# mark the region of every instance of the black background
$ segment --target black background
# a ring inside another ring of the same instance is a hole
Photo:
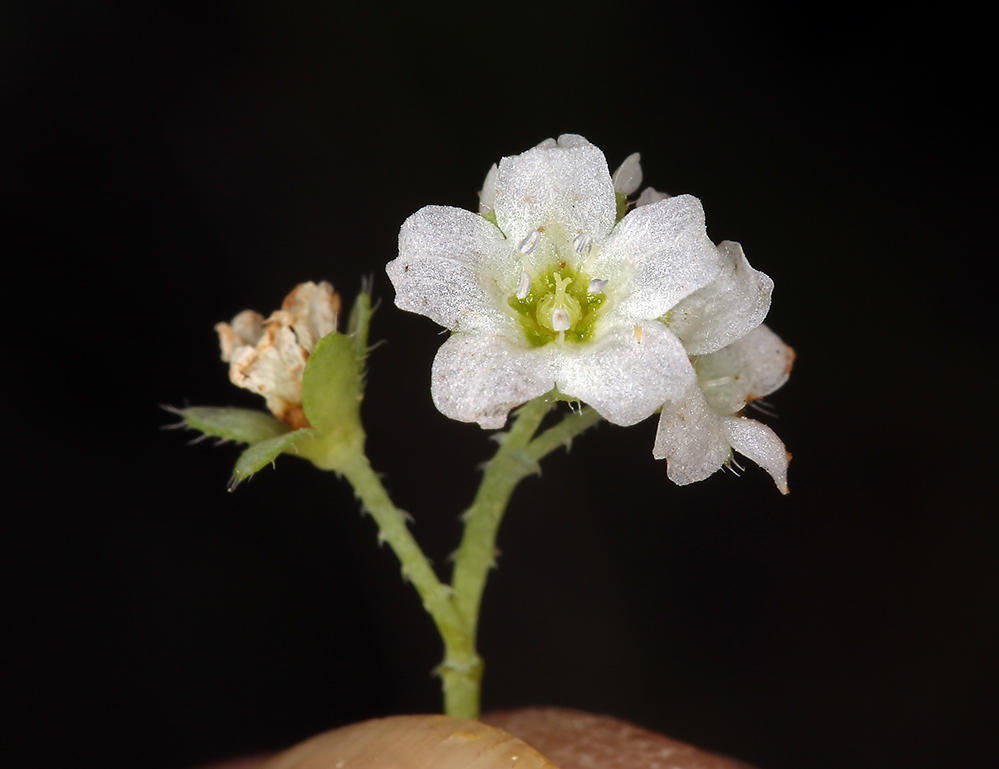
[[[612,167],[639,149],[648,185],[701,197],[713,240],[735,239],[777,285],[768,322],[799,354],[792,380],[770,399],[780,418],[770,421],[794,455],[787,499],[758,468],[678,489],[650,455],[656,420],[628,429],[600,426],[519,489],[500,536],[501,559],[487,592],[481,635],[487,708],[552,703],[612,714],[766,767],[984,766],[995,753],[996,525],[990,498],[995,374],[988,269],[995,258],[986,197],[995,183],[985,118],[987,51],[958,5],[932,15],[756,4],[456,5],[221,2],[94,2],[72,7],[6,3],[0,25],[5,242],[4,499],[0,527],[0,765],[182,768],[206,760],[284,746],[326,728],[377,715],[438,709],[438,683],[428,674],[442,654],[431,624],[344,484],[291,457],[227,494],[235,447],[187,446],[158,405],[259,405],[228,382],[211,326],[247,307],[269,313],[298,281],[330,279],[349,301],[366,274],[383,304],[374,319],[366,416],[370,455],[430,555],[443,570],[490,444],[478,427],[446,421],[429,401],[429,364],[441,339],[433,322],[395,310],[385,272],[403,218],[429,202],[471,208],[490,163],[563,132],[580,132],[604,150]]]

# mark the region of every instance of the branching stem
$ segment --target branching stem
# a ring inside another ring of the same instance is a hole
[[[338,466],[378,525],[381,539],[390,545],[400,561],[403,573],[413,584],[437,627],[445,646],[445,658],[437,671],[442,677],[446,714],[461,718],[475,718],[479,715],[483,662],[476,652],[475,643],[481,602],[489,571],[495,565],[496,537],[504,513],[517,484],[526,477],[540,471],[540,460],[600,420],[600,416],[591,409],[567,415],[562,421],[535,438],[535,434],[555,401],[543,396],[527,403],[517,413],[511,430],[501,437],[499,449],[486,468],[477,494],[465,517],[465,530],[455,561],[452,587],[442,583],[407,527],[406,517],[391,501],[379,477],[373,470],[362,449]]]
[[[601,419],[592,409],[566,416],[560,423],[534,438],[535,433],[554,402],[542,397],[528,403],[517,412],[515,424],[504,437],[496,454],[487,466],[477,494],[465,517],[465,532],[455,560],[453,576],[453,599],[460,618],[474,646],[482,598],[489,571],[495,564],[497,532],[514,489],[526,477],[541,470],[537,462]],[[474,696],[464,694],[452,702],[445,684],[445,713],[467,718],[477,717],[479,710],[480,686],[478,680],[474,684]],[[477,672],[481,678],[481,661]]]
[[[447,648],[463,650],[471,643],[451,599],[450,588],[440,582],[428,560],[408,529],[405,514],[392,503],[379,476],[374,472],[363,450],[346,462],[342,462],[339,469],[350,483],[379,528],[380,539],[388,543],[400,561],[402,573],[414,586],[422,599],[424,607],[431,616]]]

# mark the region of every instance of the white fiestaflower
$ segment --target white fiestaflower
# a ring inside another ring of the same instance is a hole
[[[581,136],[564,135],[492,166],[480,195],[479,213],[443,206],[426,206],[404,222],[399,237],[399,256],[386,266],[400,308],[427,316],[453,332],[434,360],[431,391],[436,406],[444,415],[493,429],[502,427],[514,407],[553,391],[561,398],[583,401],[612,423],[630,426],[663,409],[655,455],[688,468],[696,464],[695,446],[681,456],[668,415],[692,401],[701,389],[697,361],[733,344],[761,324],[769,308],[772,280],[750,267],[737,243],[716,245],[708,238],[701,201],[689,195],[669,196],[647,188],[631,206],[625,200],[641,186],[642,173],[638,154],[630,155],[612,177],[602,152]],[[700,465],[710,474],[750,440],[729,439],[726,457],[715,466],[714,443]],[[673,472],[669,476],[679,482],[694,480],[695,471]]]

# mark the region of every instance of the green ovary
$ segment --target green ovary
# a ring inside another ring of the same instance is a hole
[[[590,278],[562,263],[533,277],[530,290],[525,298],[520,299],[514,294],[508,300],[523,328],[528,342],[533,346],[542,346],[552,341],[583,342],[592,340],[600,310],[607,300],[606,293],[588,294]],[[568,318],[568,328],[557,330],[552,315],[559,309],[564,310],[564,316],[559,315],[563,322]]]

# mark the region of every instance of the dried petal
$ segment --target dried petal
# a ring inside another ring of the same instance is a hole
[[[275,311],[266,321],[259,313],[249,310],[239,313],[230,324],[220,323],[216,325],[224,361],[230,363],[230,379],[236,385],[264,396],[268,407],[275,416],[294,430],[310,426],[302,408],[302,378],[309,355],[319,340],[335,330],[341,305],[339,297],[328,282],[315,283],[309,282],[298,285],[285,299],[281,310]]]

